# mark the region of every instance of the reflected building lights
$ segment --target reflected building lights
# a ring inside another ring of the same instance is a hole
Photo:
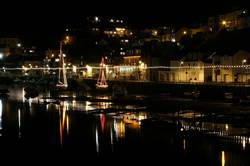
[[[33,99],[29,98],[28,101],[29,107],[29,111],[31,115],[33,112],[33,110],[31,106],[32,106],[32,103]]]
[[[67,113],[66,120],[66,125],[67,135],[69,135],[69,117]]]
[[[19,135],[19,139],[21,136],[21,111],[22,110],[18,109],[18,125]]]
[[[113,142],[114,142],[113,137],[113,126],[111,124],[110,127],[111,125],[110,130],[110,137],[111,143],[111,147],[112,153],[114,151],[114,147]]]
[[[204,134],[213,135],[224,138],[225,139],[231,140],[231,141],[241,145],[243,150],[245,150],[247,144],[250,144],[250,137],[248,136],[244,136],[234,135],[236,134],[240,134],[236,131],[238,131],[238,129],[234,129],[227,124],[220,124],[208,123],[204,122],[202,125],[202,127],[197,126],[193,126],[184,121],[180,122],[182,123],[183,130],[187,130],[185,131],[192,130],[196,130],[200,132],[203,132]],[[237,133],[234,133],[235,131]],[[233,130],[234,132],[232,132]]]
[[[60,137],[59,135],[60,140],[60,144],[62,147],[62,145],[63,141],[62,143],[63,137],[63,125],[61,119],[61,112],[59,109],[59,133]]]
[[[114,129],[116,137],[117,138],[124,138],[125,136],[125,123],[123,121],[117,122],[115,119],[114,121]]]
[[[23,104],[25,101],[25,91],[23,87],[22,89],[22,98]]]
[[[95,109],[95,108],[91,106],[92,102],[86,101],[85,106],[85,111],[87,112]]]
[[[72,102],[72,107],[75,108],[76,106],[76,101],[74,99]]]
[[[3,109],[2,100],[0,100],[0,130],[2,130],[2,115]],[[0,135],[1,137],[1,132]]]
[[[99,140],[97,127],[96,126],[95,135],[96,149],[97,154],[99,154]]]
[[[242,143],[242,147],[244,151],[246,147],[246,141],[243,136]]]
[[[224,166],[225,166],[225,152],[223,150],[221,153],[221,165]]]
[[[185,152],[186,148],[186,141],[184,137],[183,142],[183,149]]]
[[[111,145],[113,145],[113,135],[112,126],[110,129],[110,135],[111,141]]]

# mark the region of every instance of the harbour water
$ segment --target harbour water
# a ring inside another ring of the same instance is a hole
[[[109,102],[96,102],[67,100],[56,103],[41,103],[37,98],[27,100],[22,98],[23,94],[23,90],[16,90],[14,94],[10,89],[10,97],[6,99],[0,99],[0,144],[3,158],[9,156],[16,158],[20,157],[24,161],[35,158],[43,161],[47,161],[51,160],[63,162],[75,162],[85,164],[87,160],[96,161],[107,161],[114,164],[115,159],[128,164],[132,161],[138,163],[146,163],[149,161],[156,163],[165,163],[165,165],[219,165],[223,166],[230,165],[250,165],[250,128],[246,125],[239,125],[223,121],[219,122],[211,121],[207,121],[204,114],[199,113],[199,110],[179,110],[178,112],[171,110],[173,108],[165,108],[165,112],[157,112],[157,108],[150,110],[143,106],[124,104],[120,105]]]

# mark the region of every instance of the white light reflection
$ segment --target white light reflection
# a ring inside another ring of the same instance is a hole
[[[184,137],[183,142],[183,149],[185,152],[186,148],[186,142]]]
[[[25,101],[25,91],[23,87],[22,89],[22,98],[23,104]]]
[[[99,153],[99,144],[98,131],[96,126],[95,136],[96,140],[95,138],[96,144],[96,151],[98,155]]]
[[[29,106],[29,110],[32,115],[33,110],[32,112],[32,107],[31,107],[33,99],[29,98],[28,100]]]
[[[244,137],[242,139],[242,147],[244,151],[246,147],[246,141]]]
[[[18,125],[19,135],[19,139],[21,136],[21,111],[22,110],[18,109]]]
[[[2,113],[3,109],[2,100],[0,100],[0,130],[2,130]],[[0,135],[1,137],[1,132]]]
[[[76,106],[76,101],[74,99],[72,102],[72,107],[75,108]]]
[[[88,111],[94,110],[95,108],[91,106],[92,102],[86,101],[85,108],[86,113]]]
[[[111,125],[110,129],[110,133],[111,145],[112,153],[113,151],[113,126]]]

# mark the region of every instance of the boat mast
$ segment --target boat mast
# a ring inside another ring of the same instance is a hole
[[[59,67],[59,71],[58,84],[62,84],[61,85],[66,87],[68,86],[67,82],[66,71],[64,60],[62,48],[62,40],[60,43],[60,53],[59,51],[60,60],[59,65],[60,63]],[[63,79],[61,82],[61,69],[62,71],[62,79]]]

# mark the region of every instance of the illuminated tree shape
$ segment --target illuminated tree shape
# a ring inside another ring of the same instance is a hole
[[[100,65],[100,70],[98,79],[96,84],[96,88],[99,89],[107,89],[108,87],[108,85],[106,81],[105,74],[105,69],[104,58],[102,57]]]

